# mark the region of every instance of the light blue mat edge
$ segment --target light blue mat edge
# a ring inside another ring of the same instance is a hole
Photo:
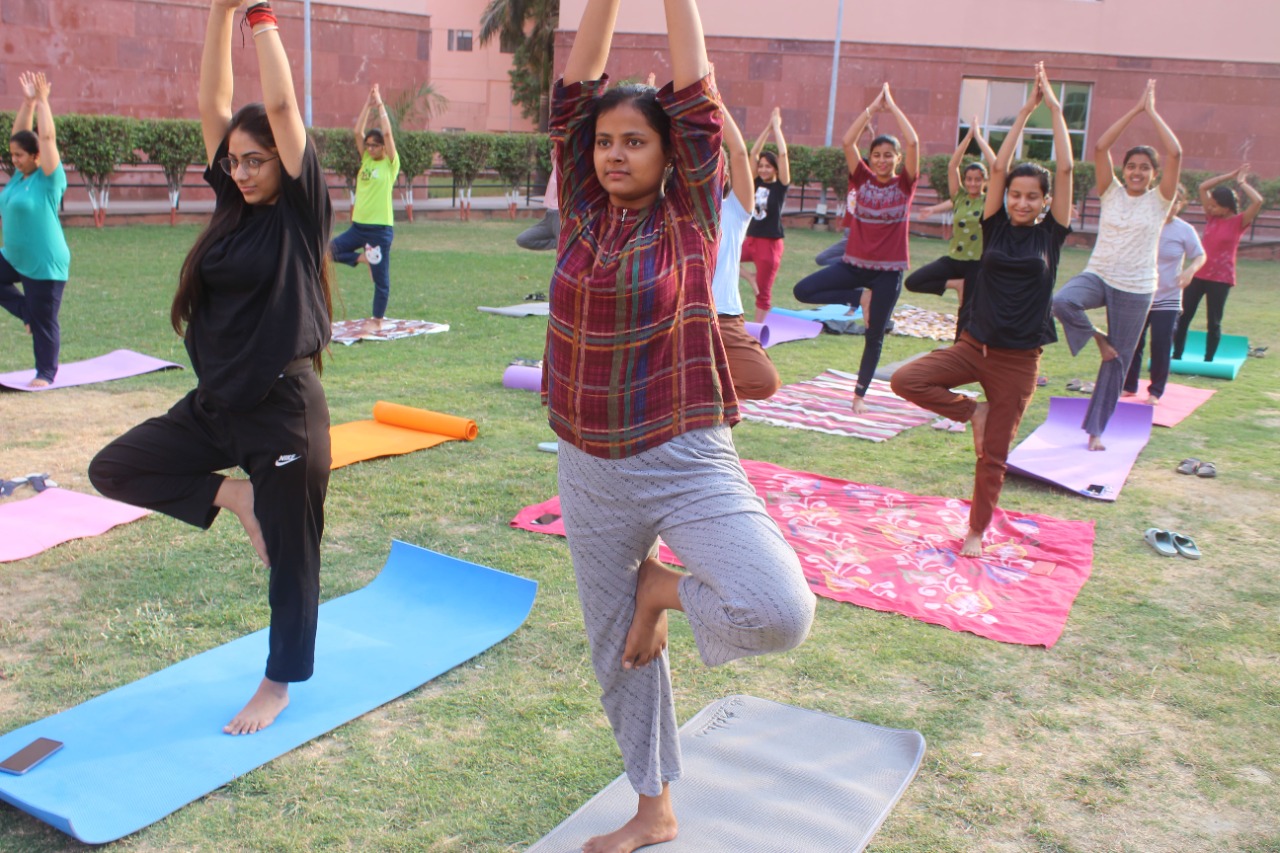
[[[139,830],[226,783],[311,740],[414,689],[509,637],[528,617],[536,594],[537,582],[394,540],[384,568],[370,585],[320,606],[315,677],[291,687],[291,704],[270,728],[251,736],[233,737],[221,733],[221,727],[244,702],[260,680],[267,649],[266,629],[235,640],[0,737],[0,756],[8,756],[39,736],[62,740],[67,746],[24,776],[0,775],[0,798],[83,842],[100,845]]]

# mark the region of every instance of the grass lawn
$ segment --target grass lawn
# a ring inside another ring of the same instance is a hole
[[[686,621],[671,619],[671,657],[680,721],[727,693],[747,693],[887,726],[919,729],[929,742],[922,770],[871,846],[873,851],[1280,851],[1280,543],[1280,346],[1280,264],[1245,261],[1225,313],[1227,331],[1273,347],[1269,358],[1250,360],[1236,382],[1173,377],[1219,393],[1179,428],[1155,430],[1117,503],[1094,502],[1012,477],[1001,501],[1007,508],[1096,521],[1095,568],[1053,650],[1006,645],[893,615],[820,599],[813,636],[795,652],[708,669],[699,664]],[[529,222],[424,222],[397,226],[390,315],[451,323],[451,332],[391,343],[335,347],[323,376],[334,423],[366,418],[380,398],[470,417],[480,425],[479,439],[337,470],[329,488],[322,597],[326,600],[365,586],[380,570],[393,537],[535,579],[541,584],[532,616],[512,638],[423,687],[258,769],[116,845],[123,850],[522,850],[621,772],[621,761],[598,702],[565,541],[508,529],[517,509],[555,494],[555,457],[534,447],[551,436],[536,394],[503,390],[499,376],[510,359],[541,357],[545,321],[480,314],[475,305],[508,305],[546,287],[554,258],[517,249],[512,238]],[[266,578],[234,517],[223,515],[207,534],[158,515],[0,568],[0,731],[12,730],[263,626],[267,623]],[[187,363],[166,318],[179,266],[197,231],[190,226],[70,230],[73,268],[62,311],[64,362],[124,347]],[[85,471],[96,448],[144,418],[163,411],[195,383],[189,369],[43,394],[0,393],[0,474],[48,471],[65,487],[91,492]],[[920,427],[882,444],[745,423],[734,431],[741,456],[918,493],[969,497],[973,465],[969,439]],[[826,336],[771,349],[785,382],[810,378],[829,366],[856,371],[861,338]],[[1023,436],[1043,420],[1049,397],[1073,377],[1092,378],[1098,363],[1092,348],[1073,361],[1062,342],[1046,349],[1042,371],[1050,378],[1023,421]],[[6,805],[0,805],[0,848],[12,852],[80,849],[67,836]],[[790,290],[831,235],[790,230],[777,303],[795,306]],[[1198,562],[1158,557],[1141,539],[1149,525],[1193,535],[1206,556]],[[365,317],[372,293],[367,270],[341,267],[339,317]],[[0,371],[31,367],[30,340],[9,316],[0,317]],[[1216,480],[1179,476],[1173,467],[1188,455],[1218,463]],[[886,363],[935,344],[892,335],[885,344]],[[1065,252],[1059,283],[1084,266],[1084,251]],[[915,240],[917,264],[942,254],[939,241]],[[954,309],[954,300],[904,294],[905,303]],[[228,697],[231,712],[247,697],[261,674],[246,672],[243,696]]]

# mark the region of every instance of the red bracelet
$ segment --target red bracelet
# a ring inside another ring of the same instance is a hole
[[[271,8],[267,3],[260,3],[247,10],[246,14],[246,18],[251,28],[256,28],[260,25],[265,24],[278,24],[277,18]]]

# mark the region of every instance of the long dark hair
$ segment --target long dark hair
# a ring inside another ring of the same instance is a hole
[[[225,203],[217,205],[208,225],[192,247],[182,265],[179,283],[171,308],[171,325],[179,335],[184,335],[187,327],[204,298],[205,290],[200,271],[203,259],[213,246],[236,229],[250,209],[240,192],[227,194]],[[241,108],[232,118],[226,134],[239,130],[251,136],[255,142],[275,152],[276,145],[264,105],[260,103],[251,103]],[[319,277],[328,319],[332,321],[331,260],[327,249],[320,263]],[[322,370],[321,352],[312,356],[313,365],[318,374]]]

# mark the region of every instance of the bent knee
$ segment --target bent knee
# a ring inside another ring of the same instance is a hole
[[[749,382],[735,383],[734,387],[739,399],[754,400],[764,400],[773,396],[781,387],[781,379],[775,374],[771,377],[761,378]]]

